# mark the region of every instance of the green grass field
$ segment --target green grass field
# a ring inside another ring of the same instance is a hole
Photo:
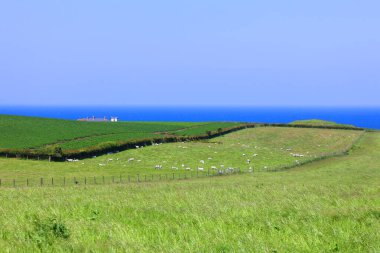
[[[2,251],[87,252],[305,252],[380,252],[380,133],[368,131],[355,145],[348,155],[330,158],[280,172],[248,173],[237,175],[186,180],[92,186],[9,188],[0,189],[1,204],[0,209],[0,247]],[[172,163],[177,160],[191,162],[212,155],[216,163],[223,163],[235,166],[244,164],[243,152],[247,154],[258,153],[256,166],[273,166],[285,162],[294,162],[293,158],[280,148],[291,147],[293,151],[305,153],[309,152],[310,156],[344,148],[360,135],[357,131],[316,129],[256,128],[237,132],[215,139],[208,143],[165,144],[136,150],[131,150],[108,156],[85,160],[85,165],[70,163],[52,163],[11,159],[0,159],[2,176],[29,175],[55,175],[63,173],[94,173],[99,169],[95,165],[109,157],[124,159],[131,156],[145,160],[146,166],[126,167],[132,172],[142,170],[152,171],[148,158],[155,161],[165,159]],[[120,172],[120,164],[110,163],[101,172]]]
[[[217,131],[218,128],[226,128],[240,125],[240,123],[214,123],[200,122],[196,123],[190,122],[96,122],[84,122],[65,120],[18,116],[0,115],[0,149],[14,149],[43,148],[48,145],[55,145],[60,147],[64,150],[78,150],[97,146],[105,142],[125,142],[127,141],[161,137],[165,134],[182,136],[183,135],[193,136],[199,134],[206,134],[206,131]]]
[[[291,122],[290,124],[295,125],[302,125],[319,126],[325,126],[342,127],[355,127],[355,126],[347,124],[340,124],[332,121],[328,121],[315,119],[310,119],[312,120],[299,120]]]
[[[29,185],[35,185],[40,183],[40,178],[44,178],[47,183],[54,177],[55,184],[62,184],[65,176],[67,183],[74,182],[73,178],[83,183],[85,177],[90,178],[97,177],[99,182],[101,177],[105,176],[108,183],[112,176],[119,178],[120,174],[125,179],[129,176],[136,180],[136,175],[167,174],[178,173],[190,175],[197,171],[198,166],[204,168],[204,173],[214,166],[220,169],[229,167],[246,169],[252,166],[256,171],[274,169],[287,165],[295,165],[304,161],[311,160],[332,153],[348,149],[352,144],[363,132],[347,130],[295,128],[259,127],[246,129],[204,141],[180,143],[172,143],[149,146],[143,148],[127,150],[122,152],[90,159],[86,159],[75,162],[54,162],[0,158],[0,178],[3,186],[12,186],[14,178],[19,186],[25,185],[27,180]],[[163,170],[156,170],[154,165],[163,165]],[[300,154],[304,157],[295,157],[291,154]],[[248,159],[252,160],[250,164],[246,163]],[[133,161],[127,162],[132,157]],[[178,171],[171,168],[177,167]]]

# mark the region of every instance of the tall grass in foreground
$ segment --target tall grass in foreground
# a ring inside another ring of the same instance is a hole
[[[1,189],[0,196],[2,202],[0,209],[0,250],[5,251],[40,251],[48,252],[57,251],[92,252],[170,252],[380,252],[380,172],[379,167],[380,133],[366,133],[348,156],[336,157],[302,166],[295,170],[288,170],[277,173],[262,173],[201,179],[192,181],[149,183],[123,185],[53,188]]]

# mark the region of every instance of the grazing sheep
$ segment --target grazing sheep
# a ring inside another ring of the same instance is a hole
[[[216,170],[218,168],[215,166],[211,166],[211,169]]]
[[[211,156],[210,158],[209,156],[208,160],[212,160]]]
[[[253,157],[255,157],[259,155],[255,153],[254,155],[253,153]]]
[[[247,163],[250,164],[251,160],[249,159],[247,159]]]
[[[205,163],[204,160],[200,160],[200,163],[204,164]]]
[[[234,170],[234,168],[232,167],[228,167],[226,170],[227,173],[232,173]]]
[[[105,166],[105,164],[100,163],[97,165],[101,166]]]
[[[141,147],[137,145],[135,146],[137,149]]]
[[[178,170],[178,167],[171,166],[173,167],[170,167],[174,170]]]
[[[129,157],[128,162],[131,162],[135,160],[135,158],[130,158]]]
[[[241,155],[246,156],[246,154],[243,154]]]
[[[200,167],[198,167],[198,171],[204,171],[204,168]]]
[[[155,165],[155,169],[157,170],[161,170],[163,168],[162,165]]]
[[[187,167],[184,169],[190,171],[192,169],[189,167]]]

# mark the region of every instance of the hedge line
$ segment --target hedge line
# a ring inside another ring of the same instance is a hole
[[[7,157],[11,157],[31,159],[47,159],[55,161],[63,161],[69,158],[75,158],[79,159],[88,158],[105,154],[136,148],[136,146],[148,146],[157,143],[167,143],[189,141],[193,141],[209,139],[213,138],[246,128],[259,127],[284,127],[307,128],[335,129],[346,130],[366,130],[362,128],[335,126],[328,126],[296,125],[281,123],[244,123],[242,125],[210,131],[205,132],[205,134],[194,136],[176,136],[172,135],[159,138],[151,138],[135,140],[125,141],[105,142],[95,146],[76,150],[66,150],[64,151],[58,146],[53,145],[49,147],[38,149],[0,149],[0,156]]]
[[[152,145],[155,143],[165,143],[189,141],[203,140],[212,138],[250,127],[254,127],[254,124],[244,124],[237,126],[228,128],[220,129],[213,131],[208,131],[204,134],[195,136],[176,136],[172,135],[159,138],[151,138],[135,140],[125,141],[105,142],[95,146],[76,150],[63,150],[58,146],[52,146],[40,149],[0,149],[0,156],[33,159],[47,159],[55,161],[63,161],[69,158],[74,158],[81,159],[120,151],[136,148],[136,146],[147,146]]]

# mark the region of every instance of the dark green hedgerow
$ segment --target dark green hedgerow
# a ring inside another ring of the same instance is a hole
[[[114,141],[104,142],[94,146],[81,149],[69,150],[62,150],[57,144],[39,149],[0,149],[0,155],[3,156],[33,159],[51,159],[57,161],[62,161],[68,158],[86,158],[100,155],[112,152],[116,152],[124,150],[136,148],[136,146],[148,146],[154,143],[166,143],[184,141],[191,141],[202,140],[212,138],[235,131],[237,131],[249,127],[255,127],[251,124],[243,124],[236,126],[222,129],[220,128],[214,131],[207,130],[206,133],[200,135],[184,136],[168,135],[164,137],[154,138],[149,138],[126,141]]]

